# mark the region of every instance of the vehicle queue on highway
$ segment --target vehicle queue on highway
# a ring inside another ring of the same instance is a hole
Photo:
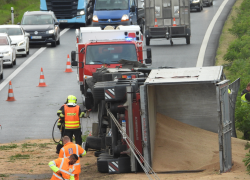
[[[45,44],[50,43],[53,48],[60,44],[60,29],[58,20],[53,11],[42,11],[30,12],[28,11],[24,13],[21,23],[18,23],[18,25],[0,25],[0,53],[4,57],[0,61],[0,79],[3,79],[3,67],[7,66],[12,68],[16,63],[16,57],[21,56],[26,57],[29,53],[30,44]],[[208,6],[208,7],[213,5],[213,0],[190,0],[190,11],[197,11],[199,12],[203,10],[203,6]],[[151,39],[146,38],[147,42],[146,44],[149,45],[149,40]],[[190,42],[190,39],[186,41],[188,45]],[[171,37],[171,45],[173,44]]]

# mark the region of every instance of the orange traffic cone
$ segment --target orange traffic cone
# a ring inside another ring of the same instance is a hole
[[[69,57],[69,55],[67,55],[67,59],[66,68],[65,72],[73,72],[71,68],[71,63]]]
[[[40,78],[39,81],[39,85],[36,87],[46,87],[47,86],[44,80],[43,68],[41,68]]]
[[[14,95],[12,87],[12,84],[10,80],[9,84],[8,97],[6,101],[15,101]]]
[[[174,17],[173,20],[173,26],[176,26],[176,22]]]
[[[155,23],[154,27],[158,27],[157,20],[155,17]]]

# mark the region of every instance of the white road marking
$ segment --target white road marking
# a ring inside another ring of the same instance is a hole
[[[31,62],[47,48],[48,47],[43,47],[41,48],[37,51],[29,58],[22,64],[10,75],[0,84],[0,92],[9,82],[10,81],[20,72]],[[60,36],[61,36],[69,30],[71,28],[65,28],[64,30],[60,32]]]
[[[197,62],[196,67],[202,67],[203,65],[204,58],[208,42],[212,31],[215,24],[217,20],[224,8],[228,1],[229,0],[224,0],[223,2],[216,13],[211,22],[209,25],[209,26],[206,32],[200,49]]]

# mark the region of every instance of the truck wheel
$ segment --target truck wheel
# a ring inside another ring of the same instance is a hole
[[[109,172],[108,163],[108,159],[100,159],[98,160],[97,161],[97,168],[99,172],[104,173],[108,173]]]
[[[187,36],[186,39],[186,44],[190,44],[190,36]]]
[[[86,140],[87,145],[88,143],[88,148],[99,150],[101,150],[101,138],[98,137],[88,136]]]
[[[124,156],[126,157],[120,157],[118,158],[119,166],[119,172],[122,173],[129,173],[131,171],[130,164],[130,157],[128,156]]]
[[[94,155],[96,156],[94,157],[99,157],[100,154],[105,152],[102,150],[100,151],[95,151]]]
[[[150,38],[146,37],[146,46],[149,46],[150,44]]]

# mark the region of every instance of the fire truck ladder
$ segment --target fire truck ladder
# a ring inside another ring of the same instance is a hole
[[[152,180],[150,173],[151,174],[152,174],[154,179],[159,180],[160,180],[156,173],[153,170],[136,147],[133,142],[122,128],[120,124],[117,119],[116,119],[112,113],[108,108],[108,106],[106,103],[106,109],[111,118],[116,125],[121,134],[123,135],[124,139],[130,148],[130,149],[133,154],[144,171],[148,178],[148,179]],[[140,158],[144,163],[144,165],[141,163]],[[138,157],[139,155],[139,159]],[[148,171],[149,169],[149,173]]]

